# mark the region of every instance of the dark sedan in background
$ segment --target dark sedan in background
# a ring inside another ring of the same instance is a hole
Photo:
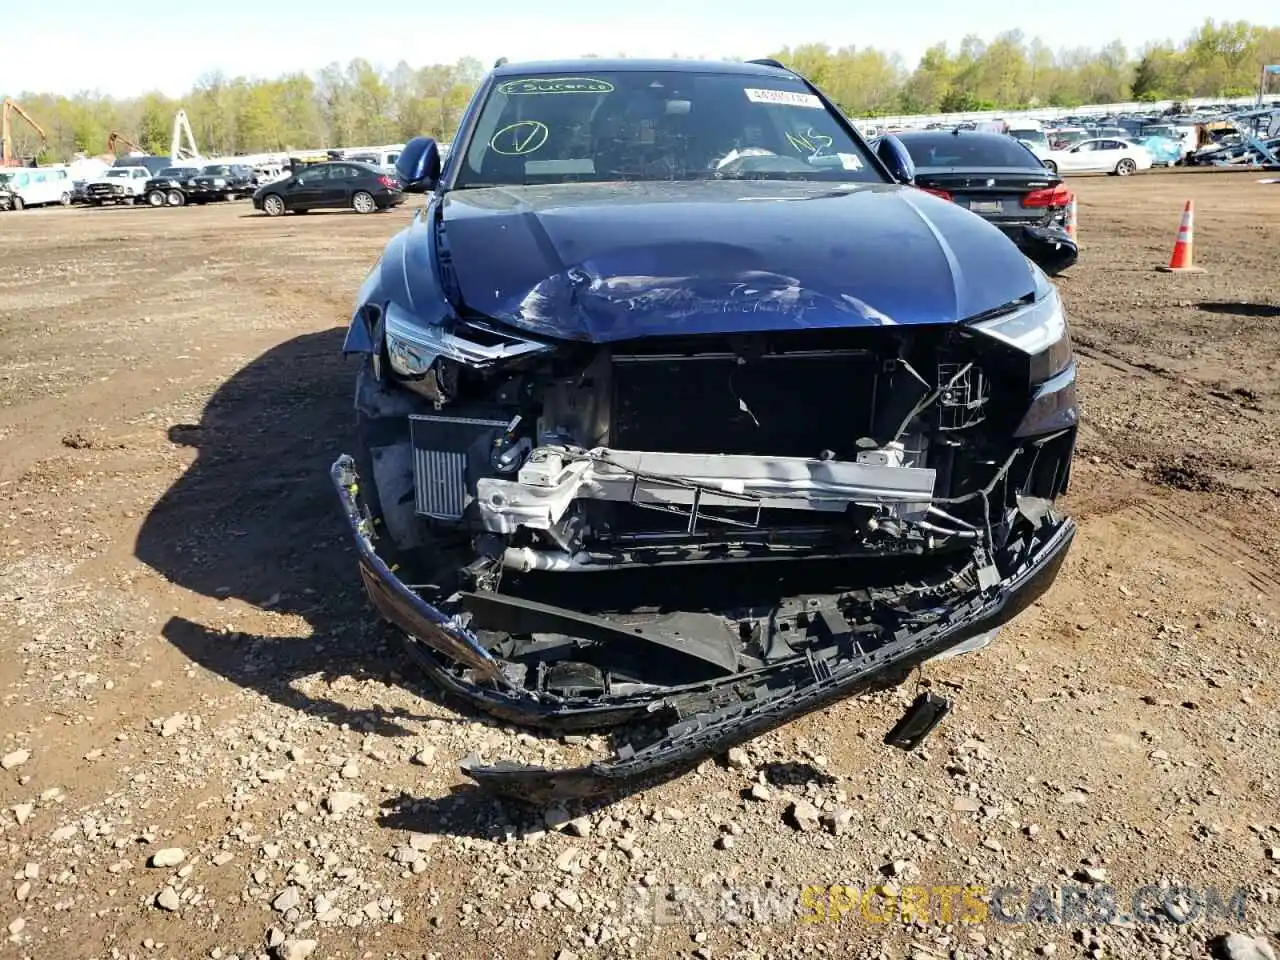
[[[231,200],[252,196],[256,188],[256,177],[252,167],[244,164],[212,164],[204,167],[197,176],[192,179],[188,196],[189,202],[204,203],[216,200]]]
[[[1067,209],[1073,196],[1058,174],[1047,169],[1029,148],[1005,134],[968,131],[905,131],[896,135],[915,162],[915,186],[967,208],[1001,229],[1033,261],[1052,276],[1075,263],[1079,252],[1076,242],[1066,231]]]
[[[186,204],[188,194],[192,187],[192,181],[200,172],[200,167],[192,165],[165,167],[154,178],[147,181],[145,197],[152,207],[169,206],[180,206]]]
[[[313,164],[285,179],[263,185],[253,195],[254,206],[271,216],[279,216],[288,211],[299,212],[321,209],[352,209],[359,213],[369,213],[390,208],[403,202],[405,198],[400,180],[393,174],[389,174],[367,163],[343,161]]]

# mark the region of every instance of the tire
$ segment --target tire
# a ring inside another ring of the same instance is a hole
[[[1136,164],[1132,159],[1124,158],[1117,163],[1115,170],[1115,174],[1122,177],[1132,175],[1136,170]]]
[[[147,197],[148,203],[153,207],[161,207],[165,205],[166,201],[166,197],[164,192],[160,190],[153,190],[148,192]]]
[[[168,205],[177,207],[185,204],[185,196],[180,190],[172,189],[167,192],[166,199]]]
[[[1044,167],[1050,172],[1054,174],[1058,174],[1058,167],[1055,161],[1051,160],[1044,160],[1043,163]]]
[[[262,200],[263,210],[266,215],[274,217],[282,216],[286,211],[285,205],[282,197],[276,194],[268,194]]]
[[[65,192],[60,195],[59,201],[60,205],[67,207],[71,205],[71,196],[69,192]]]
[[[353,194],[351,204],[354,211],[360,214],[366,214],[375,212],[377,208],[376,202],[372,194],[367,191],[359,190]]]
[[[15,211],[19,211],[23,210],[25,206],[25,202],[21,196],[15,195],[12,202],[12,209]]]

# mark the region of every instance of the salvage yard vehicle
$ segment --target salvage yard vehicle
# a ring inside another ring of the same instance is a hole
[[[219,200],[232,200],[251,197],[256,189],[257,185],[253,168],[243,164],[210,164],[203,167],[191,181],[188,196],[188,201],[201,204]]]
[[[1065,150],[1051,150],[1042,160],[1045,166],[1054,172],[1071,173],[1106,173],[1118,176],[1128,176],[1140,171],[1149,170],[1153,165],[1151,155],[1142,147],[1121,139],[1105,138],[1096,138],[1081,141]]]
[[[1125,142],[1137,147],[1144,149],[1151,158],[1153,166],[1173,167],[1182,161],[1184,154],[1181,142],[1167,137],[1159,136],[1146,136],[1144,137],[1126,137]]]
[[[312,210],[346,208],[363,214],[388,209],[403,202],[404,195],[399,177],[366,163],[351,161],[315,163],[286,178],[259,187],[253,195],[253,206],[271,216],[279,216],[287,212],[303,213]]]
[[[1030,258],[1052,276],[1076,262],[1079,247],[1067,231],[1067,209],[1072,196],[1059,175],[1049,170],[1029,147],[1008,135],[955,131],[908,131],[897,135],[915,163],[915,186],[962,206],[996,225]]]
[[[491,790],[525,800],[601,795],[674,775],[737,743],[857,693],[898,684],[925,660],[978,648],[1054,582],[1076,530],[1054,503],[1067,488],[1077,429],[1076,372],[1067,320],[1056,287],[999,229],[956,204],[914,188],[911,155],[888,135],[873,150],[821,91],[777,62],[595,60],[499,65],[484,79],[464,114],[447,164],[427,137],[408,142],[397,169],[407,187],[428,197],[408,227],[393,237],[359,289],[342,351],[356,357],[356,447],[330,470],[372,606],[406,637],[412,657],[445,690],[506,721],[561,730],[615,728],[617,755],[576,768],[464,763],[465,773]],[[942,719],[951,702],[923,693],[887,739],[910,750]]]
[[[169,206],[181,206],[186,203],[188,194],[194,187],[193,181],[200,171],[197,166],[171,166],[163,169],[153,178],[147,181],[145,188],[147,201],[152,207]]]
[[[7,205],[3,209],[21,210],[27,207],[58,204],[65,206],[71,204],[72,184],[66,168],[23,167],[0,172],[0,186],[8,195]]]
[[[109,203],[130,205],[145,196],[147,182],[153,177],[151,172],[146,166],[112,166],[87,184],[85,192],[88,203],[95,206],[101,206]]]

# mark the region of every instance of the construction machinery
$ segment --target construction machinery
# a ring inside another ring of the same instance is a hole
[[[184,110],[179,109],[175,116],[171,141],[170,158],[175,163],[181,161],[198,159],[200,156],[188,118]]]
[[[15,114],[26,122],[40,138],[42,150],[47,144],[47,137],[44,131],[22,108],[17,102],[6,98],[0,106],[0,166],[9,167],[26,165],[17,155],[13,140],[12,117]],[[34,157],[29,164],[35,166]]]
[[[115,131],[111,131],[108,137],[106,149],[106,156],[111,157],[115,157],[117,144],[120,144],[136,153],[145,154],[149,154],[142,147]]]

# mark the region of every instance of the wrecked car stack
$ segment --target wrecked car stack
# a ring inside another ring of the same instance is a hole
[[[586,796],[678,772],[727,747],[854,693],[899,682],[918,663],[988,637],[1051,584],[1075,531],[1053,505],[1068,483],[1078,417],[1069,329],[1056,289],[999,231],[967,211],[908,186],[911,161],[889,137],[874,154],[814,87],[774,63],[594,62],[497,67],[477,92],[442,174],[435,144],[420,138],[405,148],[400,179],[432,194],[412,225],[393,239],[359,292],[344,351],[363,357],[356,390],[359,449],[335,463],[332,475],[357,544],[364,584],[377,610],[409,637],[415,658],[443,688],[508,721],[567,730],[618,727],[627,734],[613,759],[559,772],[507,763],[469,767],[471,777],[513,797]],[[715,128],[736,134],[710,145]]]

